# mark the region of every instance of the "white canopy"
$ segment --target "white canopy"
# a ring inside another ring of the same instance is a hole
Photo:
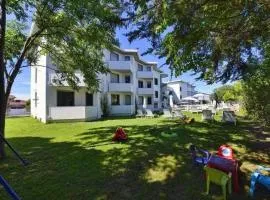
[[[199,101],[195,98],[190,96],[188,97],[182,98],[182,100],[187,101],[192,101],[197,102]]]

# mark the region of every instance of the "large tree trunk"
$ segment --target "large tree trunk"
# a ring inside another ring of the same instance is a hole
[[[4,52],[5,43],[5,39],[6,19],[6,2],[5,0],[1,0],[0,3],[0,135],[1,133],[4,138],[5,134],[5,120],[6,108],[7,100],[6,102],[5,87],[5,79],[4,75],[5,71]],[[0,140],[0,159],[4,158],[5,156],[4,141]]]

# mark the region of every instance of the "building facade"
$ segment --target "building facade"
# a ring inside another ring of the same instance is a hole
[[[170,95],[172,95],[173,103],[174,104],[179,104],[183,98],[195,95],[197,93],[195,90],[195,86],[187,82],[186,82],[178,80],[174,81],[170,81],[162,84],[162,98],[164,106],[168,105],[168,100]]]
[[[113,51],[104,50],[104,61],[110,70],[110,73],[97,75],[100,81],[99,92],[95,93],[89,93],[86,85],[83,80],[83,76],[79,71],[75,73],[79,80],[79,90],[74,90],[69,86],[67,82],[58,83],[56,79],[60,76],[55,71],[56,67],[52,63],[48,55],[40,57],[36,67],[31,67],[31,115],[45,123],[52,120],[64,120],[68,119],[75,120],[88,120],[97,119],[102,116],[101,102],[101,98],[106,98],[106,100],[110,115],[114,116],[129,115],[135,114],[136,107],[154,110],[160,109],[161,105],[161,79],[167,77],[157,67],[157,62],[146,62],[139,57],[138,50],[130,49],[122,49],[115,47]],[[47,66],[45,67],[37,67],[39,66]]]

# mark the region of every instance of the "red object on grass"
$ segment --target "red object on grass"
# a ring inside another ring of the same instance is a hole
[[[122,130],[124,129],[120,127],[118,128],[117,128],[115,133],[113,137],[113,141],[125,141],[129,138],[128,137],[124,130]]]
[[[237,160],[232,159],[228,159],[224,157],[222,157],[218,155],[211,155],[211,156],[208,162],[207,166],[213,168],[220,170],[227,173],[231,172],[232,174],[233,188],[234,192],[239,192],[239,188],[238,173],[238,164]]]
[[[217,155],[219,155],[221,157],[228,159],[234,159],[233,151],[231,147],[228,145],[221,145],[218,150]]]

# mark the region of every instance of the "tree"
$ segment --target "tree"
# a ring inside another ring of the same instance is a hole
[[[270,66],[270,44],[266,44],[265,47],[266,56],[265,61],[260,64],[259,70],[258,70],[252,74],[249,78],[242,82],[243,99],[243,103],[248,114],[254,118],[264,122],[266,125],[270,125]]]
[[[269,40],[270,32],[270,5],[269,1],[263,0],[231,0],[227,1],[205,0],[155,0],[151,1],[143,0],[133,0],[131,4],[127,4],[128,15],[126,19],[128,23],[133,22],[135,28],[127,34],[130,41],[140,38],[150,39],[152,46],[146,53],[154,52],[161,57],[166,57],[166,64],[174,71],[176,76],[184,72],[191,70],[199,75],[198,79],[206,80],[209,84],[220,81],[224,83],[230,80],[233,81],[244,78],[250,71],[259,66],[253,64],[266,57],[262,48],[264,42]]]
[[[121,6],[118,0],[110,0],[98,1],[86,0],[82,1],[78,0],[69,1],[65,0],[2,0],[0,4],[0,132],[4,137],[5,123],[5,116],[7,101],[9,95],[13,84],[17,76],[24,67],[35,65],[40,55],[50,55],[53,63],[57,66],[59,71],[72,87],[76,89],[78,79],[73,72],[78,69],[83,73],[85,82],[91,90],[95,90],[98,86],[97,73],[106,73],[108,70],[102,59],[104,47],[110,49],[115,39],[115,28],[121,24],[120,15]],[[0,158],[5,157],[4,144],[0,140]],[[26,25],[28,21],[32,21],[34,25],[32,27],[30,34],[28,34],[28,30]]]

